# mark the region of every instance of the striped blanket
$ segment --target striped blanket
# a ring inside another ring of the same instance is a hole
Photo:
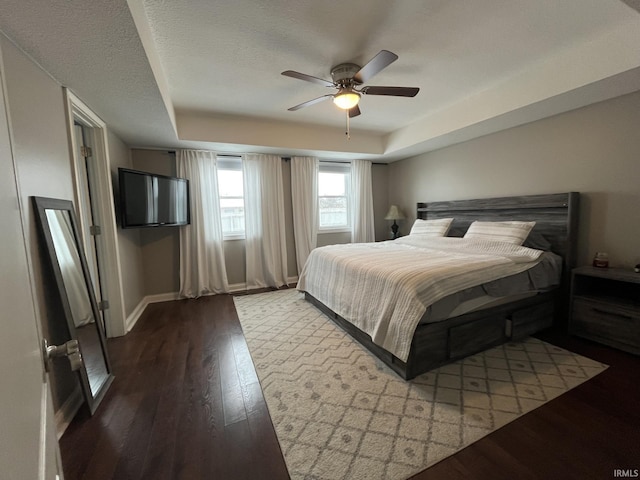
[[[298,290],[307,292],[342,317],[369,335],[374,343],[390,352],[403,361],[407,360],[414,332],[427,307],[446,296],[462,290],[527,270],[538,262],[542,251],[500,242],[446,237],[420,237],[411,235],[392,241],[375,243],[334,245],[317,248],[312,251],[299,277]]]

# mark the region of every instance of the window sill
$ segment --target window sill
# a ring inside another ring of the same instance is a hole
[[[318,234],[325,234],[344,233],[351,233],[351,228],[349,227],[337,227],[335,228],[322,228],[318,230]]]
[[[230,241],[241,240],[245,240],[245,234],[238,234],[234,235],[224,235],[223,237],[223,241]]]

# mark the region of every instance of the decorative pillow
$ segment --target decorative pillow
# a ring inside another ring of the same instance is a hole
[[[550,251],[552,246],[550,242],[546,240],[546,238],[541,234],[535,232],[531,232],[525,241],[523,245],[526,247],[546,251]]]
[[[420,219],[416,219],[410,231],[410,235],[420,235],[432,237],[441,237],[446,235],[454,218],[446,218],[444,219],[424,220]]]
[[[472,238],[504,242],[517,245],[521,245],[527,237],[536,222],[507,221],[501,222],[493,222],[473,221],[463,238]]]

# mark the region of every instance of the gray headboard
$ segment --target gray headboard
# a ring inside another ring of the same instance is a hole
[[[579,192],[567,192],[569,193],[534,195],[422,203],[417,203],[417,218],[424,219],[455,218],[448,236],[463,236],[472,222],[476,220],[487,221],[506,221],[510,220],[535,221],[536,224],[529,237],[542,236],[550,246],[549,250],[563,257],[565,261],[565,268],[570,269],[576,265]]]

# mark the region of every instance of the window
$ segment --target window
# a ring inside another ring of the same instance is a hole
[[[243,176],[241,158],[218,158],[218,182],[222,223],[222,229],[224,238],[243,237],[245,232],[244,202],[243,193]]]
[[[319,227],[321,231],[336,230],[340,231],[348,230],[350,226],[349,213],[349,193],[350,171],[349,164],[325,163],[321,162],[319,166],[318,185]]]

